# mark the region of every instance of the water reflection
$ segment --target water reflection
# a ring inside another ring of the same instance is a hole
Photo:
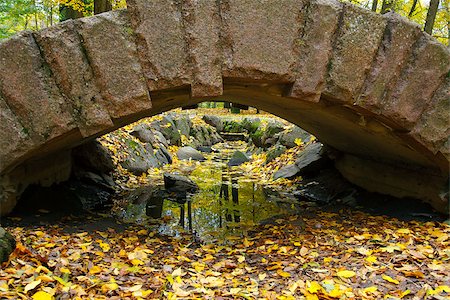
[[[197,164],[189,176],[200,188],[196,194],[186,193],[180,199],[180,194],[169,193],[161,186],[157,187],[157,192],[153,192],[149,195],[145,210],[148,217],[161,220],[157,230],[161,233],[175,236],[187,231],[207,242],[239,238],[245,235],[247,231],[260,222],[276,215],[285,214],[285,210],[278,205],[278,199],[272,197],[267,199],[263,190],[263,186],[258,183],[258,178],[251,178],[238,167],[228,167],[226,163],[231,154],[238,147],[224,147],[217,153],[209,154],[206,161]]]

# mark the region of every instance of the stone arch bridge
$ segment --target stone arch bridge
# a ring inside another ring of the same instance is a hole
[[[446,211],[448,204],[449,144],[449,104],[450,60],[449,49],[421,31],[418,26],[394,14],[381,15],[350,5],[331,0],[128,0],[128,9],[62,23],[38,32],[23,32],[0,43],[0,186],[1,214],[7,214],[15,204],[17,196],[30,183],[50,184],[68,176],[71,148],[136,120],[174,108],[207,100],[225,100],[255,106],[273,113],[301,126],[338,151],[336,166],[350,181],[370,189],[402,196],[415,196],[430,202],[437,210]]]

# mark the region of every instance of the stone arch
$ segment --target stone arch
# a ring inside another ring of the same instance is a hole
[[[399,196],[409,196],[409,187],[443,212],[448,204],[442,194],[447,188],[450,155],[449,142],[449,84],[450,56],[448,48],[421,31],[418,26],[393,13],[379,15],[355,6],[331,0],[276,0],[264,1],[242,0],[201,1],[128,0],[128,10],[115,11],[88,18],[65,22],[38,32],[24,32],[0,43],[0,135],[1,212],[6,213],[14,204],[15,195],[31,181],[52,181],[52,174],[64,172],[60,167],[48,168],[44,157],[65,161],[64,154],[76,145],[144,117],[176,107],[208,100],[229,100],[262,108],[301,126],[340,152],[342,156],[336,163],[345,176],[362,185],[370,186],[381,181],[387,186],[394,176],[402,181]],[[370,180],[359,178],[360,172],[368,172]],[[391,175],[381,174],[389,168]]]

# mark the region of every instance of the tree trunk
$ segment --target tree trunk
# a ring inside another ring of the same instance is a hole
[[[413,3],[408,15],[408,16],[410,19],[413,15],[415,11],[418,1],[419,0],[413,0]]]
[[[376,12],[378,3],[378,0],[373,0],[372,5],[371,11],[372,10],[374,12]],[[418,0],[414,0],[416,1]]]
[[[112,5],[110,0],[94,0],[94,15],[113,10],[112,9]]]
[[[436,16],[438,9],[439,4],[439,0],[431,0],[427,14],[424,30],[426,32],[431,35],[432,35],[432,31],[433,29]]]

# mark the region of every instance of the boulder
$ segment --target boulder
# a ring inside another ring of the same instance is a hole
[[[72,153],[74,158],[74,165],[90,171],[101,173],[109,173],[115,169],[111,154],[99,141],[93,140],[73,149]]]
[[[0,263],[4,262],[8,260],[9,256],[14,250],[16,246],[16,242],[12,235],[0,226]]]
[[[242,120],[242,125],[245,130],[249,133],[254,133],[259,127],[261,123],[261,122],[260,118],[244,118],[243,122]]]
[[[250,160],[247,155],[240,151],[235,151],[231,157],[227,164],[229,166],[238,166]]]
[[[140,124],[135,126],[130,134],[131,135],[135,137],[143,143],[149,143],[153,145],[157,144],[157,140],[149,125],[145,124]]]
[[[172,118],[175,124],[177,130],[183,135],[187,137],[191,136],[190,135],[190,130],[192,126],[192,122],[188,115],[172,115]]]
[[[217,131],[220,132],[223,130],[224,126],[221,118],[217,116],[209,115],[204,115],[202,118],[205,122],[206,123],[216,128]]]
[[[281,178],[292,178],[296,176],[300,171],[300,170],[296,164],[290,164],[281,168],[276,172],[274,173],[273,177],[275,180]]]
[[[320,143],[314,143],[306,146],[297,158],[295,163],[300,170],[300,174],[305,174],[317,172],[321,169],[329,165],[331,161],[325,154],[324,146]]]
[[[181,135],[177,128],[176,127],[175,123],[171,116],[167,115],[163,117],[161,121],[159,121],[159,125],[160,131],[166,139],[166,140],[170,142],[171,145],[180,145],[181,139]]]
[[[285,130],[281,132],[276,135],[275,136],[280,144],[285,146],[289,148],[295,147],[296,145],[295,141],[298,139],[305,143],[309,142],[312,136],[310,134],[299,127],[294,125],[294,126]]]
[[[161,165],[153,153],[153,149],[150,144],[143,145],[130,140],[126,144],[126,148],[125,152],[129,155],[119,164],[130,172],[136,175],[140,175],[143,173],[147,172],[148,169],[153,168],[159,167]]]
[[[167,161],[168,164],[172,164],[173,158],[172,160],[172,156],[164,145],[160,144],[159,147],[158,152],[160,152],[166,157]]]
[[[285,152],[287,148],[285,146],[281,145],[275,145],[275,146],[268,150],[266,154],[266,158],[265,162],[266,164],[278,157]]]
[[[188,146],[180,148],[177,152],[177,157],[182,160],[188,160],[190,159],[200,161],[204,161],[205,159],[205,157],[197,150],[192,147]]]
[[[176,174],[164,173],[164,186],[168,193],[175,194],[175,199],[180,200],[184,202],[186,198],[187,193],[196,193],[199,189],[198,185],[188,177]]]

